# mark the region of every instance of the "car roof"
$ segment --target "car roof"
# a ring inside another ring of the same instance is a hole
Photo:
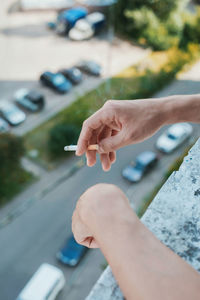
[[[86,16],[88,12],[87,9],[86,9],[82,7],[78,7],[70,9],[69,9],[62,12],[61,14],[61,18],[72,19],[76,19],[78,17],[82,16]]]
[[[181,136],[183,134],[188,131],[190,125],[186,123],[177,123],[179,124],[175,124],[171,126],[170,126],[167,132],[169,134],[171,134],[177,137]]]
[[[86,19],[87,21],[93,23],[91,24],[95,23],[100,22],[105,20],[105,18],[104,14],[103,14],[99,12],[95,12],[90,14],[86,17]]]
[[[62,271],[56,267],[52,265],[45,263],[44,262],[39,268],[27,284],[23,290],[20,294],[23,300],[24,299],[36,299],[40,300],[44,299],[44,298],[49,290],[55,283],[55,282],[63,276]]]
[[[146,165],[148,164],[155,159],[157,155],[152,151],[146,151],[144,152],[143,152],[137,156],[136,161],[142,164],[142,165]]]
[[[0,101],[0,109],[9,109],[14,107],[15,109],[16,107],[17,106],[13,103],[5,100],[1,100],[3,101]]]

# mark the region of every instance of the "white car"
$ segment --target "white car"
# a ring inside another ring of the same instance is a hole
[[[174,150],[180,145],[188,138],[190,137],[193,131],[193,129],[191,125],[187,123],[179,123],[171,126],[159,137],[157,141],[156,146],[159,150],[166,153],[170,153]]]
[[[65,282],[65,278],[63,272],[58,268],[52,265],[45,263],[43,263],[29,281],[23,289],[19,295],[16,300],[55,300],[60,291],[64,288]]]
[[[90,24],[86,19],[82,19],[78,21],[77,20],[75,27],[72,28],[69,32],[69,38],[76,41],[80,41],[89,39],[93,36],[95,32],[91,25]]]
[[[13,103],[2,100],[0,102],[0,113],[10,124],[14,126],[19,124],[25,121],[26,117],[25,113],[22,111],[15,105]]]

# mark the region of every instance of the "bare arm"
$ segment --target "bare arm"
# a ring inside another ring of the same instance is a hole
[[[140,221],[132,210],[126,197],[121,190],[114,186],[102,184],[90,188],[79,200],[73,216],[73,230],[76,240],[80,243],[89,247],[100,247],[112,269],[113,273],[121,288],[127,300],[155,300],[159,299],[168,300],[186,300],[190,299],[197,300],[200,296],[200,276],[196,271],[169,249],[162,244]]]
[[[99,151],[102,164],[104,170],[107,171],[110,169],[112,163],[114,163],[116,158],[115,151],[120,148],[125,146],[143,141],[151,136],[164,125],[181,122],[189,122],[200,123],[200,95],[192,95],[186,96],[180,95],[157,99],[131,100],[116,101],[116,100],[107,101],[105,105],[88,119],[84,122],[78,143],[77,155],[82,155],[86,152],[88,166],[93,166],[96,162],[96,151],[86,151],[88,146],[88,145],[98,143],[100,151]]]

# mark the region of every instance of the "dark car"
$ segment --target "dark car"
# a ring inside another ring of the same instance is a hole
[[[73,28],[77,21],[87,16],[88,12],[85,8],[81,7],[74,7],[76,8],[69,9],[62,12],[58,15],[57,22],[56,30],[58,34],[64,35],[68,33],[71,28]]]
[[[78,63],[76,67],[82,71],[90,75],[96,76],[100,76],[101,74],[101,66],[97,63],[93,61],[82,61]]]
[[[70,266],[75,266],[79,263],[81,259],[84,255],[88,249],[88,248],[77,243],[72,235],[67,241],[65,246],[57,253],[57,257],[59,261],[60,261],[64,264]]]
[[[64,75],[65,77],[66,78],[72,82],[74,84],[78,84],[83,80],[83,76],[81,71],[77,68],[74,67],[67,69],[62,69],[58,72]]]
[[[21,89],[17,91],[14,96],[16,103],[20,106],[32,112],[36,112],[41,110],[44,106],[45,102],[44,96],[40,93],[38,91],[25,89]]]
[[[123,169],[122,174],[123,177],[127,179],[131,182],[136,182],[140,181],[143,176],[154,167],[158,160],[157,154],[151,151],[147,151],[143,152],[139,155],[137,157],[134,165],[130,165]]]
[[[47,71],[48,72],[44,72],[40,77],[40,81],[45,85],[55,90],[59,93],[67,93],[72,88],[72,84],[60,73],[54,73]]]

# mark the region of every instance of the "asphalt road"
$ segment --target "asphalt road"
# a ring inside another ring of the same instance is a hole
[[[40,265],[41,263],[46,262],[59,266],[64,272],[67,283],[65,288],[58,298],[60,300],[68,299],[73,300],[79,300],[85,298],[102,271],[102,265],[105,261],[99,250],[89,250],[82,262],[77,268],[73,269],[60,265],[56,260],[56,253],[70,234],[71,230],[71,216],[77,200],[80,195],[89,187],[94,184],[101,182],[114,183],[124,190],[125,193],[134,195],[130,200],[136,204],[159,182],[164,172],[174,159],[178,155],[182,152],[185,145],[169,156],[162,156],[154,171],[148,175],[139,184],[133,185],[124,180],[121,175],[122,169],[142,151],[148,149],[154,149],[155,141],[160,132],[149,140],[134,146],[130,146],[118,151],[118,157],[117,161],[109,173],[102,172],[99,162],[94,168],[83,167],[73,176],[64,182],[42,199],[38,201],[27,211],[8,225],[0,230],[0,300],[13,300]],[[195,125],[195,136],[199,135],[200,131],[200,126]]]

